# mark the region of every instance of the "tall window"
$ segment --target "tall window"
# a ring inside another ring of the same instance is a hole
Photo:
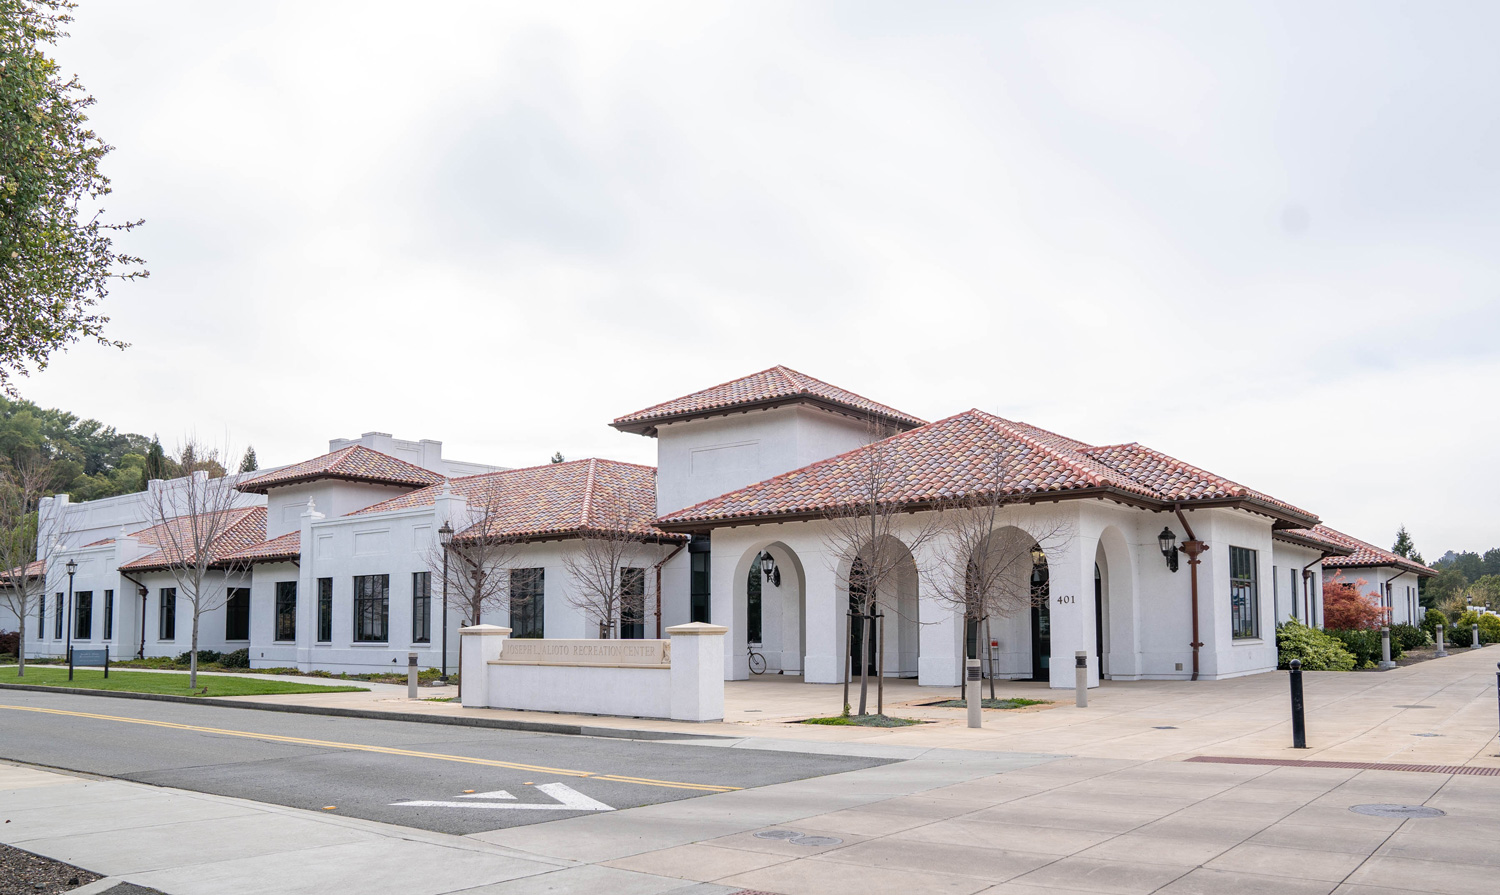
[[[747,580],[747,642],[753,644],[762,643],[762,554],[758,554],[752,561]]]
[[[388,642],[389,589],[389,575],[354,576],[354,642]]]
[[[333,589],[333,578],[318,578],[317,643],[332,643]]]
[[[103,640],[111,640],[113,637],[114,615],[114,594],[113,590],[104,590],[104,599]]]
[[[510,570],[510,601],[512,638],[544,638],[545,593],[544,568],[525,568]]]
[[[170,641],[175,639],[176,588],[160,588],[159,593],[159,640]]]
[[[1273,565],[1272,571],[1273,597],[1273,617],[1279,619],[1280,604],[1279,587],[1279,568]]]
[[[1230,546],[1230,570],[1231,618],[1232,636],[1236,639],[1253,639],[1259,637],[1258,589],[1257,584],[1257,551],[1252,549]]]
[[[711,622],[710,555],[707,543],[695,537],[690,546],[690,569],[690,621],[703,623]],[[699,550],[693,551],[701,542],[704,546]]]
[[[431,572],[413,572],[412,638],[412,643],[431,643]]]
[[[1299,616],[1298,609],[1299,598],[1297,576],[1297,569],[1294,567],[1289,569],[1289,592],[1291,600],[1291,617],[1296,618]]]
[[[74,594],[74,625],[73,640],[91,640],[92,626],[92,591],[81,591]]]
[[[55,596],[54,623],[54,640],[60,640],[64,639],[64,621],[65,611],[64,594],[58,592]]]
[[[645,634],[645,614],[646,572],[644,568],[627,567],[620,569],[621,605],[621,620],[620,635],[622,639],[643,639]]]
[[[281,642],[294,642],[296,638],[297,581],[282,581],[276,583],[275,593],[274,632],[274,640]]]
[[[250,588],[229,588],[226,606],[226,618],[225,637],[226,641],[247,641],[250,635]]]
[[[37,636],[38,640],[44,640],[46,636],[46,603],[44,594],[38,601],[38,621]]]

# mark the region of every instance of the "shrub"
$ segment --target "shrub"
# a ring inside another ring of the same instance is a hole
[[[17,631],[8,631],[0,630],[0,654],[14,656],[18,654],[19,648],[20,633]]]
[[[1326,630],[1326,633],[1340,641],[1344,648],[1353,654],[1357,668],[1372,668],[1381,660],[1381,639],[1379,631],[1367,629]],[[1393,660],[1400,655],[1393,643],[1392,654]]]
[[[1343,581],[1341,573],[1325,585],[1323,600],[1325,629],[1358,630],[1378,629],[1388,621],[1388,610],[1379,605],[1378,599],[1373,595],[1360,594],[1360,588],[1368,583],[1362,578],[1353,582]]]
[[[1280,667],[1286,668],[1293,659],[1300,660],[1303,670],[1349,671],[1355,667],[1355,656],[1343,646],[1339,640],[1317,629],[1308,626],[1295,619],[1291,619],[1277,629],[1277,641]]]
[[[1488,614],[1481,615],[1476,611],[1471,610],[1462,614],[1457,621],[1447,632],[1448,645],[1463,647],[1472,646],[1473,632],[1473,625],[1477,623],[1480,627],[1480,644],[1500,642],[1500,616]]]
[[[1421,624],[1422,628],[1435,643],[1436,631],[1439,625],[1446,625],[1448,621],[1447,616],[1440,610],[1436,608],[1429,608],[1424,615]]]
[[[249,648],[242,648],[234,651],[222,654],[219,660],[220,664],[226,668],[250,668]]]
[[[1433,644],[1433,640],[1423,628],[1407,624],[1391,625],[1391,633],[1393,650],[1399,647],[1401,652],[1424,648]]]
[[[197,656],[199,665],[218,663],[221,658],[221,653],[211,650],[199,650]],[[175,658],[174,663],[186,666],[190,664],[192,655],[192,651],[186,651]]]

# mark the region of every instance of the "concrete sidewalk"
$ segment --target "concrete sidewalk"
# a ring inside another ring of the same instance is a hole
[[[923,705],[957,696],[957,689],[917,687],[913,680],[886,681],[886,713],[929,721],[916,727],[884,729],[793,724],[804,718],[838,714],[842,704],[841,685],[802,684],[798,678],[770,676],[726,683],[726,721],[700,724],[642,719],[465,708],[455,702],[426,701],[455,694],[457,688],[423,688],[420,701],[407,701],[403,687],[373,684],[371,692],[232,697],[225,701],[395,712],[415,716],[492,718],[530,723],[553,722],[591,727],[685,735],[768,738],[830,744],[857,743],[910,748],[911,754],[933,748],[1012,752],[1055,752],[1112,758],[1169,759],[1204,754],[1258,758],[1285,758],[1499,767],[1495,675],[1500,649],[1457,650],[1449,657],[1382,672],[1309,672],[1305,676],[1309,749],[1292,751],[1287,674],[1272,673],[1220,681],[1184,682],[1108,682],[1090,692],[1088,709],[1073,707],[1072,692],[1029,682],[996,682],[998,696],[1054,700],[1052,706],[1012,711],[986,711],[982,730],[967,729],[964,711]]]

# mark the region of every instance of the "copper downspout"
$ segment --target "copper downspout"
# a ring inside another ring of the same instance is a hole
[[[141,642],[137,657],[139,659],[144,659],[144,651],[146,624],[147,600],[149,593],[148,588],[140,582],[121,571],[121,576],[135,584],[138,589],[138,594],[141,598],[142,602]]]
[[[664,564],[674,557],[686,547],[686,543],[680,543],[670,554],[654,565],[656,593],[656,605],[655,609],[656,625],[656,639],[662,639],[662,584],[661,571]]]
[[[1314,626],[1315,619],[1312,618],[1311,607],[1311,581],[1312,577],[1311,566],[1316,563],[1320,563],[1334,554],[1323,552],[1320,556],[1303,567],[1302,574],[1304,589],[1304,608],[1305,622],[1309,627]]]
[[[1198,681],[1200,672],[1200,651],[1201,647],[1199,627],[1199,598],[1198,575],[1199,556],[1209,548],[1207,544],[1197,540],[1179,504],[1174,506],[1174,511],[1189,537],[1182,545],[1182,549],[1188,556],[1191,580],[1192,636],[1192,670],[1191,681]]]

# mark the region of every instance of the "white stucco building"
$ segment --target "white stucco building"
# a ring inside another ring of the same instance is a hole
[[[902,556],[900,569],[873,598],[885,615],[884,672],[932,685],[956,685],[965,649],[987,649],[1003,677],[1046,679],[1085,652],[1090,680],[1217,679],[1272,670],[1276,667],[1275,626],[1293,617],[1319,624],[1324,573],[1379,570],[1397,622],[1412,616],[1420,567],[1323,527],[1314,513],[1138,444],[1092,445],[973,409],[932,423],[784,367],[775,367],[619,417],[615,429],[656,439],[656,468],[595,459],[510,470],[443,459],[439,442],[405,442],[380,433],[331,442],[324,456],[239,479],[243,516],[221,550],[223,588],[237,588],[231,602],[204,622],[202,649],[249,649],[252,666],[356,671],[400,667],[414,650],[422,667],[457,667],[458,625],[478,621],[511,627],[515,637],[590,638],[602,632],[578,603],[585,589],[569,566],[601,532],[628,531],[639,545],[620,571],[634,613],[609,621],[620,636],[650,638],[666,627],[696,620],[727,626],[725,679],[748,678],[752,644],[770,670],[817,682],[842,681],[851,585],[860,559],[831,547],[829,515],[859,501],[874,454],[900,472],[883,485],[879,500],[903,513],[884,544]],[[56,504],[88,518],[71,556],[80,564],[74,587],[103,618],[75,630],[115,645],[116,654],[174,655],[187,649],[180,608],[170,628],[170,577],[153,558],[157,538],[122,498],[72,505]],[[1036,604],[991,620],[988,631],[972,630],[953,606],[937,598],[945,541],[915,537],[957,500],[988,496],[1006,503],[997,531],[1037,540],[1027,582]],[[447,524],[460,546],[484,528],[509,540],[506,575],[512,605],[475,620],[442,609],[440,533]],[[29,652],[59,653],[54,623],[33,619]],[[1055,686],[1072,686],[1069,672],[1053,679]]]

